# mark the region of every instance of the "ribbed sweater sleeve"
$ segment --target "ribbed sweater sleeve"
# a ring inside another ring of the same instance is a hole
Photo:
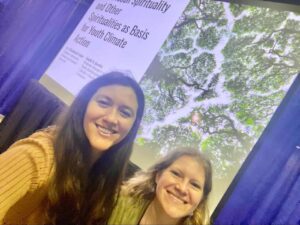
[[[0,222],[3,222],[3,219],[9,210],[22,198],[27,194],[35,190],[45,183],[45,181],[49,179],[49,175],[53,166],[53,140],[52,135],[47,132],[38,132],[27,138],[19,141],[14,144],[6,151],[0,155]]]

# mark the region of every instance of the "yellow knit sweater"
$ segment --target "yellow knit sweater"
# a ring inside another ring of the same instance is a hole
[[[16,142],[6,151],[0,155],[0,224],[43,224],[44,219],[41,213],[43,208],[43,200],[46,196],[48,183],[53,174],[54,164],[54,158],[53,160],[54,151],[53,147],[54,133],[53,129],[47,129],[35,133],[29,137]]]

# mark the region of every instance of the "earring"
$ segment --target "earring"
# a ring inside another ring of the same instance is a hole
[[[155,193],[156,187],[156,183],[154,183],[151,187],[150,191],[152,192],[150,193]]]

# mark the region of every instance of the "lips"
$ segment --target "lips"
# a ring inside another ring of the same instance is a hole
[[[101,126],[102,125],[96,124],[96,126],[97,130],[100,135],[109,137],[117,133],[118,132],[114,129],[109,128]]]
[[[172,201],[182,204],[187,204],[187,201],[186,201],[179,196],[169,191],[167,191],[167,193],[170,198],[171,200],[172,198]]]

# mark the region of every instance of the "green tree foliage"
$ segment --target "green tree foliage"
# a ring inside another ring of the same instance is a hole
[[[214,27],[208,27],[207,29],[203,30],[204,31],[200,33],[198,38],[197,39],[197,45],[202,48],[212,50],[218,43],[220,39],[220,35],[216,28]]]
[[[178,21],[168,38],[148,69],[141,82],[145,92],[147,105],[140,144],[165,151],[176,146],[186,145],[200,148],[210,156],[217,171],[217,176],[222,177],[227,176],[228,171],[233,169],[237,170],[255,143],[283,98],[288,88],[300,69],[299,59],[300,51],[300,18],[292,13],[261,8],[217,2],[210,0],[192,0]]]
[[[182,146],[197,147],[199,146],[201,138],[198,132],[194,132],[192,128],[190,127],[180,126],[166,125],[168,126],[159,127],[153,131],[153,141],[158,144],[159,148],[163,151],[167,151],[171,148],[174,148]]]

